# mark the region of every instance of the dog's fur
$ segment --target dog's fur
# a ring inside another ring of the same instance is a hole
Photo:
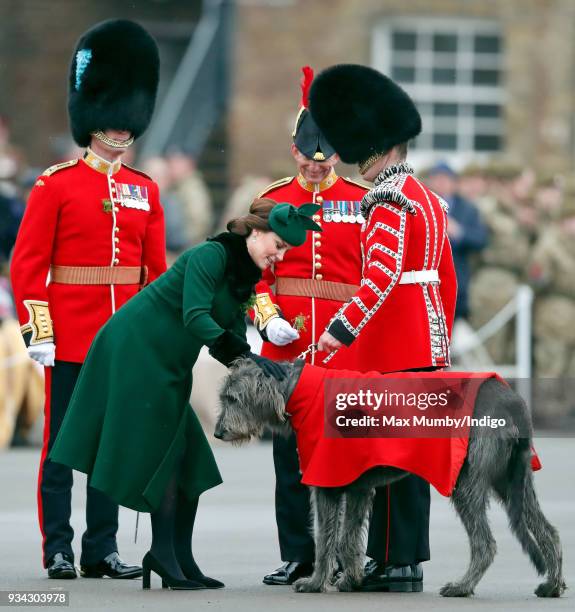
[[[547,521],[540,508],[534,488],[530,463],[531,421],[526,407],[519,395],[496,379],[489,379],[480,387],[474,409],[474,417],[488,416],[506,419],[507,426],[479,435],[475,427],[471,428],[467,457],[462,467],[452,497],[453,505],[468,534],[471,552],[470,564],[462,579],[444,585],[439,593],[447,597],[470,596],[495,557],[496,545],[487,518],[490,493],[503,504],[509,518],[510,527],[540,575],[546,575],[546,580],[538,586],[535,592],[538,597],[559,597],[566,587],[563,580],[561,544],[556,529]],[[340,591],[356,590],[362,583],[365,533],[375,487],[384,486],[408,475],[405,471],[389,467],[377,467],[366,472],[348,486],[334,488],[310,487],[314,515],[316,558],[313,575],[296,581],[294,587],[297,592],[319,592],[326,589],[338,559],[343,572],[335,584]],[[266,425],[276,431],[290,432],[285,406],[299,379],[304,362],[284,363],[286,378],[281,383],[266,375],[250,360],[243,359],[238,361],[225,380],[220,393],[221,409],[214,435],[222,440],[240,443],[260,434]],[[520,432],[529,432],[529,437],[518,437]]]

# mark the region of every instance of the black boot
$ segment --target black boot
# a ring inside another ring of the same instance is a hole
[[[47,564],[48,577],[52,579],[75,579],[77,576],[76,570],[73,563],[73,559],[66,553],[55,553]]]
[[[361,591],[404,592],[421,592],[423,589],[423,573],[420,564],[398,566],[372,560],[365,565],[364,577],[360,589]]]
[[[267,585],[291,585],[298,579],[302,577],[306,577],[311,575],[313,571],[313,563],[293,562],[286,562],[282,566],[263,578],[263,583]]]

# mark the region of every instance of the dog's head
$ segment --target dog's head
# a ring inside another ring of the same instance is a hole
[[[224,382],[219,394],[221,410],[217,421],[214,436],[219,439],[240,444],[248,441],[253,437],[259,437],[266,426],[274,430],[282,430],[286,428],[285,400],[284,394],[286,383],[283,384],[268,376],[250,359],[239,359],[234,364]]]

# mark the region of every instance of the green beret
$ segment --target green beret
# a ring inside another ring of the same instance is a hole
[[[270,213],[268,220],[270,227],[279,237],[292,246],[300,246],[306,241],[306,231],[322,231],[321,227],[312,220],[311,216],[322,207],[318,204],[306,204],[296,207],[286,202],[275,205]]]

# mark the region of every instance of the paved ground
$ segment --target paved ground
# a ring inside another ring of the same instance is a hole
[[[216,455],[226,483],[203,496],[198,514],[196,543],[197,559],[205,572],[226,582],[226,588],[220,591],[174,592],[160,590],[157,578],[152,591],[142,592],[140,581],[78,580],[66,582],[47,581],[40,565],[40,540],[35,508],[35,484],[38,450],[14,450],[0,455],[0,589],[34,590],[62,588],[70,591],[70,609],[155,610],[233,611],[284,610],[311,611],[336,610],[465,610],[575,610],[574,596],[570,590],[562,600],[539,600],[532,593],[539,579],[508,530],[505,517],[497,505],[490,513],[499,551],[496,561],[477,590],[476,596],[468,600],[446,600],[437,594],[442,583],[459,575],[467,561],[468,551],[465,535],[448,501],[437,494],[433,495],[431,534],[433,560],[425,565],[425,591],[420,594],[341,594],[334,592],[321,595],[295,594],[289,587],[266,587],[261,582],[262,575],[277,566],[278,558],[273,510],[273,473],[270,444],[258,444],[243,448],[217,446]],[[566,582],[575,589],[575,484],[572,476],[575,439],[537,439],[537,446],[546,468],[535,476],[537,487],[546,516],[559,528],[563,542]],[[122,509],[120,519],[119,550],[125,559],[134,562],[142,558],[150,541],[148,515],[141,515],[138,542],[134,543],[135,512]],[[77,475],[74,515],[77,543],[82,530],[84,477]]]

